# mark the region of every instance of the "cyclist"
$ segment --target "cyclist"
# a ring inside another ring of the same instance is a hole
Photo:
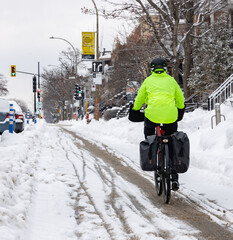
[[[132,110],[136,111],[141,109],[142,106],[145,102],[147,106],[145,110],[144,127],[144,132],[145,138],[150,135],[155,135],[155,129],[158,124],[164,124],[160,127],[165,131],[165,134],[169,135],[177,131],[178,108],[184,110],[184,97],[182,92],[178,84],[174,78],[167,74],[167,63],[165,59],[161,58],[156,58],[152,60],[150,65],[151,69],[151,75],[145,79],[140,88],[134,102]],[[178,174],[174,172],[172,175],[172,189],[176,191],[179,189]]]

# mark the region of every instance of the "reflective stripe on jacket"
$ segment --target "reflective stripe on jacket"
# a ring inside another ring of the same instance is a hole
[[[147,103],[147,107],[145,110],[145,116],[151,121],[155,123],[162,123],[166,124],[175,122],[178,117],[178,112],[177,108],[184,109],[184,97],[182,92],[176,80],[165,72],[160,74],[152,72],[152,73],[149,77],[145,79],[139,90],[136,98],[134,104],[133,110],[138,110],[142,107],[143,103]]]

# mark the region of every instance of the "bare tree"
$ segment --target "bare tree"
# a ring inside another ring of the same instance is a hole
[[[41,85],[42,87],[42,95],[43,107],[45,111],[49,114],[56,114],[60,106],[64,106],[65,101],[73,102],[73,100],[75,85],[77,83],[82,83],[83,77],[78,75],[77,82],[71,77],[75,76],[75,63],[78,62],[78,67],[83,68],[81,65],[80,54],[77,56],[74,53],[69,47],[67,51],[62,51],[59,58],[60,65],[56,66],[51,69],[44,69],[44,73],[42,75],[43,80]],[[79,58],[77,60],[76,62],[75,57]],[[78,50],[75,51],[79,53]]]
[[[0,74],[0,96],[5,96],[8,92],[7,85],[7,81],[6,77],[2,74]]]
[[[121,1],[121,2],[114,0],[103,0],[103,2],[108,3],[108,5],[115,8],[108,10],[106,7],[100,10],[104,17],[121,18],[139,21],[143,16],[144,22],[144,26],[147,25],[148,31],[145,33],[152,35],[163,51],[163,55],[169,59],[172,67],[172,74],[178,82],[179,76],[180,74],[183,79],[184,94],[187,99],[190,93],[188,88],[187,81],[192,65],[192,42],[197,29],[210,18],[213,13],[224,7],[226,0],[222,0],[214,1],[214,5],[211,0],[166,0],[168,1],[160,0],[155,1],[153,0],[135,0]],[[180,71],[180,61],[183,61],[183,71]],[[84,12],[88,12],[88,9],[83,9]],[[157,16],[154,20],[153,16]]]
[[[22,112],[26,114],[28,109],[28,107],[26,103],[26,102],[21,99],[17,99],[11,98],[13,99],[9,99],[15,101],[20,107],[22,110]]]

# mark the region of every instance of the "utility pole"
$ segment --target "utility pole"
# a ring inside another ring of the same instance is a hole
[[[96,12],[96,60],[99,60],[99,21],[98,10],[96,4],[94,0],[91,1],[93,2]],[[96,94],[95,111],[95,119],[98,120],[99,120],[99,89],[100,85],[98,84],[96,84]]]

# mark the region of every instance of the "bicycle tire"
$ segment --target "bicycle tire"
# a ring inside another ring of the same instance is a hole
[[[156,161],[156,170],[154,172],[155,185],[156,191],[158,196],[161,196],[163,190],[162,185],[163,187],[162,180],[161,170],[160,173],[158,172],[158,168],[162,169],[161,168],[161,164],[163,156],[162,152],[164,151],[158,150],[157,152],[156,159],[157,163]]]
[[[165,203],[168,204],[170,200],[171,196],[171,186],[170,169],[170,161],[168,145],[166,143],[165,146],[165,151],[163,165],[164,163],[164,172],[162,176],[162,184],[164,200]]]
[[[163,190],[162,185],[163,187],[162,183],[162,179],[161,174],[160,175],[156,169],[154,172],[155,185],[156,191],[159,197],[160,196],[161,196]]]

